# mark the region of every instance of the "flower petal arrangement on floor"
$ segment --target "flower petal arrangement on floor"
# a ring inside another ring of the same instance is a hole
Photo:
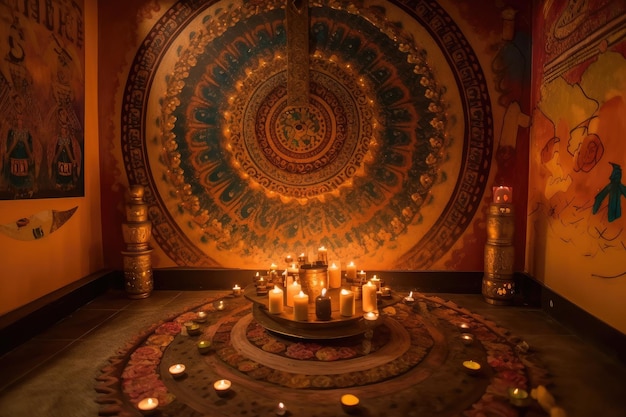
[[[220,299],[224,308],[216,309],[216,300],[210,300],[172,315],[168,320],[155,324],[124,346],[102,371],[96,387],[101,416],[141,415],[138,404],[149,397],[158,400],[157,416],[266,416],[276,414],[278,403],[282,404],[280,411],[295,416],[340,416],[347,412],[340,401],[346,393],[361,398],[357,408],[351,407],[349,412],[369,416],[522,416],[542,415],[540,407],[535,403],[518,401],[511,393],[529,393],[535,386],[547,384],[547,373],[524,341],[478,315],[438,297],[414,293],[415,303],[411,305],[399,304],[381,309],[379,319],[369,333],[341,338],[310,340],[276,333],[266,329],[254,319],[250,302],[242,297],[227,296]],[[213,388],[215,383],[226,379],[230,384],[227,393],[218,393]],[[184,363],[183,375],[170,373],[170,366]],[[188,332],[189,324],[195,321],[200,329],[195,333]],[[199,311],[206,312],[206,319],[198,320]]]

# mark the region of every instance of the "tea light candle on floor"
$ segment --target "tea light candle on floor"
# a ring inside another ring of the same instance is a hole
[[[344,317],[350,317],[354,316],[355,312],[355,301],[354,294],[351,290],[342,289],[340,293],[340,315]]]
[[[227,395],[231,387],[231,381],[230,381],[226,379],[222,379],[217,381],[214,383],[214,389],[217,395],[221,397],[223,397]]]
[[[233,295],[236,296],[240,296],[242,290],[240,286],[236,284],[233,288]]]
[[[519,388],[509,388],[508,392],[509,396],[509,400],[511,404],[517,407],[524,407],[529,405],[529,396],[527,391],[523,389]]]
[[[466,371],[470,374],[475,374],[479,373],[481,369],[481,365],[479,363],[472,360],[467,360],[462,363],[463,366]]]
[[[211,348],[211,342],[207,340],[202,340],[198,342],[197,347],[199,351],[201,354],[205,354],[209,352]]]
[[[369,312],[377,310],[377,289],[375,285],[369,280],[365,285],[362,286],[362,306],[363,312]]]
[[[175,364],[169,367],[169,372],[174,378],[178,378],[182,376],[184,373],[186,368],[184,364]]]
[[[461,337],[461,341],[466,345],[470,345],[472,344],[474,340],[474,336],[472,334],[468,333],[462,333],[460,337]]]
[[[458,324],[459,329],[463,330],[461,331],[466,331],[470,329],[470,327],[469,323],[465,322],[462,322]]]
[[[294,281],[292,283],[287,286],[287,290],[286,305],[290,307],[294,307],[294,301],[293,303],[294,296],[301,292],[301,286],[298,282]]]
[[[352,394],[344,394],[341,398],[341,402],[342,406],[347,413],[352,413],[356,412],[357,409],[360,401],[358,397]]]
[[[199,311],[195,320],[193,320],[200,323],[204,323],[207,319],[207,313],[203,311]]]
[[[294,306],[294,321],[308,321],[308,308],[309,296],[301,291],[296,295],[295,295],[293,300]]]
[[[337,288],[341,287],[341,272],[340,268],[335,264],[337,263],[333,263],[328,267],[329,283],[330,288]]]
[[[149,398],[144,398],[140,400],[137,404],[137,408],[144,414],[147,415],[153,412],[157,408],[159,404],[159,400],[157,398],[151,397],[147,397]]]
[[[280,416],[284,416],[285,415],[287,410],[285,404],[281,402],[279,402],[276,408],[276,412],[275,410],[276,415]]]
[[[274,287],[269,293],[269,312],[272,314],[279,314],[283,312],[283,290],[278,287]]]
[[[217,303],[216,308],[219,311],[223,311],[225,308],[225,302],[223,300],[219,300]]]

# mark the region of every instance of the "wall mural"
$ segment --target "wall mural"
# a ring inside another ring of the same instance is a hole
[[[531,234],[536,236],[535,241],[545,243],[536,247],[535,254],[545,250],[548,231],[572,250],[581,259],[605,259],[605,262],[595,262],[594,277],[613,278],[626,276],[626,219],[623,215],[622,205],[626,203],[626,187],[622,179],[622,170],[626,165],[625,119],[626,109],[626,3],[605,0],[592,2],[564,1],[547,2],[541,14],[548,29],[538,43],[546,47],[537,58],[545,63],[540,75],[540,99],[533,119],[534,155],[532,161],[531,180],[536,186],[530,201],[529,212],[532,223]],[[537,254],[536,264],[543,262]]]
[[[360,268],[395,269],[427,269],[453,246],[470,224],[486,189],[492,157],[493,133],[491,106],[485,78],[467,39],[444,9],[434,2],[377,2],[315,1],[309,5],[309,98],[295,107],[289,100],[288,44],[284,1],[213,2],[179,1],[151,28],[135,57],[125,88],[122,106],[122,144],[129,183],[145,185],[154,237],[160,246],[178,265],[193,266],[262,268],[283,259],[286,254],[313,253],[323,245],[332,259],[357,262]]]
[[[83,158],[84,136],[84,34],[82,1],[53,0],[20,2],[14,1],[0,1],[0,117],[0,199],[24,199],[84,196],[84,175]]]

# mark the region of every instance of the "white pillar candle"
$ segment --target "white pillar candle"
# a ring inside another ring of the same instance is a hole
[[[352,317],[355,313],[355,305],[354,294],[351,290],[342,289],[340,293],[340,312],[341,316],[348,317]]]
[[[329,278],[329,284],[330,288],[339,288],[341,285],[341,271],[338,266],[334,263],[333,263],[329,266],[328,270]]]
[[[272,314],[279,314],[283,312],[283,290],[276,286],[269,292],[269,312]]]
[[[347,279],[355,281],[357,277],[357,272],[356,265],[352,261],[347,265],[346,270]]]
[[[293,299],[294,307],[294,321],[308,321],[308,310],[309,296],[301,291],[296,295],[295,295]]]
[[[362,287],[362,307],[364,313],[375,311],[377,308],[377,292],[376,285],[369,281],[364,285]]]
[[[301,292],[301,286],[298,282],[294,281],[289,285],[287,286],[287,290],[286,305],[290,307],[294,307],[294,296]]]
[[[327,249],[323,246],[319,248],[318,249],[318,261],[322,262],[325,265],[329,264],[328,263],[328,254]]]
[[[376,276],[378,275],[374,275],[370,281],[376,286],[377,291],[381,291],[381,280]]]

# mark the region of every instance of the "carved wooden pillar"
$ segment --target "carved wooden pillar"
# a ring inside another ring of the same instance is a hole
[[[144,193],[144,187],[140,185],[132,185],[128,191],[125,210],[126,220],[122,225],[123,238],[126,245],[126,250],[122,251],[124,268],[125,286],[126,293],[130,298],[137,299],[149,297],[153,289],[153,280],[151,258],[152,249],[148,246],[151,235],[151,223],[148,219],[148,208],[143,199]]]

